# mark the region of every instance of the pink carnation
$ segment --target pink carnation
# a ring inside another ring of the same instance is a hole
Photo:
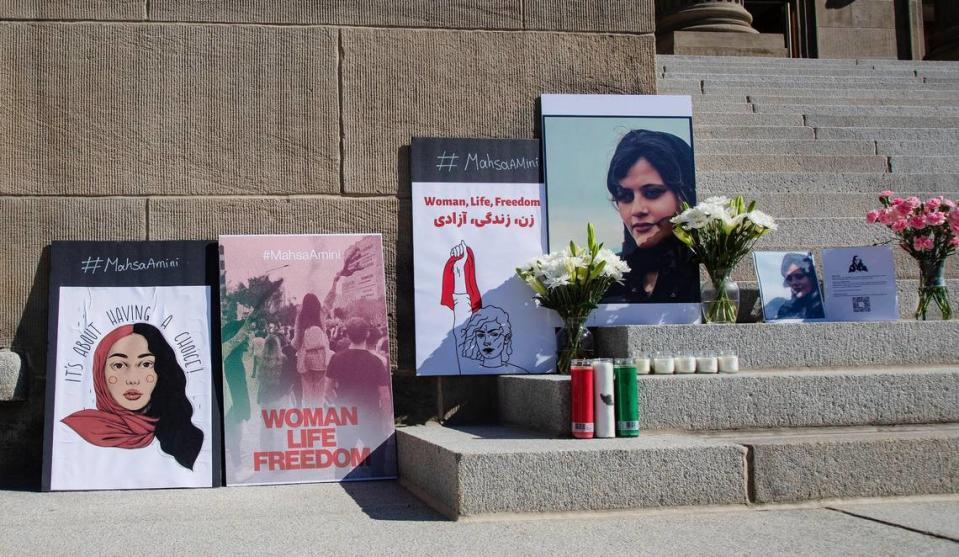
[[[959,210],[953,210],[955,211],[950,211],[949,215],[949,219],[951,223],[959,223]]]
[[[935,212],[939,208],[942,203],[942,198],[932,198],[926,201],[925,208],[925,212]]]
[[[915,215],[908,219],[909,226],[913,229],[920,230],[926,227],[926,222],[925,218],[921,215]]]
[[[929,236],[920,236],[922,235],[914,237],[913,246],[915,250],[920,251],[924,251],[931,250],[934,244],[933,239]]]
[[[893,223],[890,227],[895,233],[900,233],[909,227],[907,219],[899,219]]]
[[[950,225],[950,229],[951,229],[953,233],[959,235],[959,222],[952,222]]]
[[[890,190],[886,190],[881,192],[880,191],[879,197],[880,199],[884,198],[888,198],[894,195],[894,192]]]
[[[903,198],[899,197],[892,199],[890,202],[891,205],[900,205],[904,203],[905,201]]]
[[[905,216],[909,215],[912,211],[904,202],[893,207],[893,210],[897,211],[900,216]]]
[[[943,213],[937,212],[933,212],[926,215],[925,218],[926,224],[930,226],[938,226],[942,224],[946,221],[946,217]]]
[[[891,225],[900,218],[896,211],[892,209],[884,209],[879,211],[878,218],[880,223],[887,226]]]
[[[911,210],[915,209],[921,206],[922,204],[921,200],[917,196],[912,196],[905,199],[903,204]]]
[[[953,236],[950,240],[949,244],[953,247],[959,247],[959,236]]]
[[[942,205],[949,208],[949,209],[953,209],[956,208],[956,202],[947,198],[942,198]]]
[[[879,221],[880,212],[878,210],[874,210],[866,213],[866,221],[869,223],[875,223]]]

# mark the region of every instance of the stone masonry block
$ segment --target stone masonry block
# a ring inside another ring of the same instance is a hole
[[[959,421],[959,368],[930,367],[926,368],[901,368],[759,371],[734,374],[640,375],[638,386],[641,430],[734,430],[760,428],[823,427],[945,423]],[[500,376],[500,417],[506,423],[560,437],[569,437],[570,419],[570,378],[564,375]]]
[[[581,31],[598,31],[644,33],[653,33],[655,29],[655,9],[653,0],[524,0],[525,28],[531,29]]]
[[[857,33],[862,28],[895,29],[895,10],[893,0],[859,0],[852,2],[831,2],[827,0],[816,0],[816,15],[818,27],[856,28],[852,33]]]
[[[752,458],[751,480],[756,503],[791,502],[831,498],[872,497],[956,493],[959,489],[959,427],[945,426],[884,428],[879,431],[859,433],[816,434],[775,437],[741,438],[737,440],[751,447]]]
[[[540,93],[653,93],[655,89],[653,36],[527,32],[509,33],[467,31],[352,29],[342,31],[344,190],[351,193],[408,193],[408,161],[402,150],[413,136],[487,137],[532,138],[536,127],[535,105]]]
[[[23,328],[22,333],[40,342],[46,342],[45,332],[49,260],[41,255],[52,240],[141,240],[146,238],[146,201],[141,199],[117,198],[18,198],[2,197],[0,201],[0,210],[9,217],[0,221],[0,237],[5,238],[0,248],[0,260],[7,262],[0,281],[0,344],[9,345],[18,334],[18,329]],[[37,313],[24,314],[28,299],[35,296],[41,304]]]
[[[26,399],[26,375],[25,370],[23,370],[21,358],[17,353],[6,349],[0,349],[0,402],[6,401],[21,400]]]
[[[149,239],[215,239],[222,234],[371,233],[382,233],[393,361],[401,367],[412,368],[412,298],[396,294],[411,291],[411,252],[403,250],[402,258],[398,257],[398,231],[405,230],[405,238],[409,237],[408,228],[400,224],[400,214],[409,213],[409,207],[392,197],[351,198],[330,196],[312,196],[291,198],[257,197],[236,198],[176,197],[151,198],[149,202]],[[398,355],[396,347],[403,347]]]
[[[744,448],[733,443],[666,434],[642,436],[637,439],[599,439],[588,442],[570,439],[544,439],[536,434],[499,427],[448,428],[434,425],[399,429],[397,435],[401,481],[439,510],[452,517],[508,512],[555,512],[627,509],[684,505],[740,504],[745,502]]]
[[[340,192],[336,30],[317,27],[286,27],[85,23],[71,24],[0,23],[0,97],[0,168],[6,178],[0,186],[2,193],[79,195],[321,193]]]
[[[357,2],[353,0],[280,0],[276,1],[248,0],[151,0],[150,5],[150,19],[161,21],[205,21],[239,23],[270,23],[402,27],[436,27],[494,29],[519,29],[523,27],[522,0],[485,0],[466,2],[434,2],[427,0]]]
[[[146,18],[147,0],[3,0],[0,4],[0,18],[21,19],[66,20],[76,19],[117,20],[142,20]]]

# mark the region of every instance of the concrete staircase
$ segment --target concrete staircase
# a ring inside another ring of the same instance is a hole
[[[742,324],[719,326],[626,327],[601,330],[597,336],[598,353],[621,357],[640,350],[736,349],[746,370],[736,375],[640,376],[641,436],[637,439],[569,440],[569,378],[560,376],[514,376],[498,378],[500,426],[457,427],[421,426],[397,431],[401,481],[436,509],[453,517],[494,513],[601,510],[693,505],[746,505],[840,498],[959,493],[959,322],[906,322],[883,323]],[[865,224],[864,212],[876,205],[876,192],[885,189],[927,197],[940,194],[959,198],[959,63],[663,56],[658,58],[660,94],[692,94],[695,113],[694,126],[700,196],[745,194],[778,219],[781,229],[762,241],[760,249],[785,250],[864,245],[891,239],[882,227]],[[896,250],[901,312],[907,318],[915,308],[918,271],[911,259]],[[755,275],[750,260],[737,269],[747,311],[756,297]],[[954,256],[946,271],[954,303],[959,305],[959,261]],[[743,321],[754,321],[759,312],[744,311]]]

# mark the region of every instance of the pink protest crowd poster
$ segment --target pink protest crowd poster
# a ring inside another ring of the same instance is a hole
[[[396,463],[383,253],[380,235],[257,235],[220,237],[221,330],[224,385],[224,435],[226,481],[227,485],[322,482],[396,478]]]

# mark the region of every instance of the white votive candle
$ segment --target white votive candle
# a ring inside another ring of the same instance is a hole
[[[653,357],[653,370],[654,374],[673,374],[675,369],[675,362],[673,357],[669,355],[658,354]]]
[[[674,357],[675,373],[694,373],[696,370],[696,361],[695,356],[684,354]]]
[[[614,388],[614,368],[612,360],[605,358],[594,359],[592,365],[594,373],[594,418],[595,428],[594,437],[601,438],[615,438]]]
[[[634,362],[636,367],[637,374],[649,374],[651,370],[651,362],[649,357],[645,355],[639,355],[634,358]]]
[[[722,373],[735,373],[739,371],[739,363],[738,356],[733,353],[721,353],[718,358],[718,371]]]
[[[712,354],[702,354],[697,356],[696,360],[697,372],[700,373],[717,373],[718,369],[718,360],[716,356]]]

